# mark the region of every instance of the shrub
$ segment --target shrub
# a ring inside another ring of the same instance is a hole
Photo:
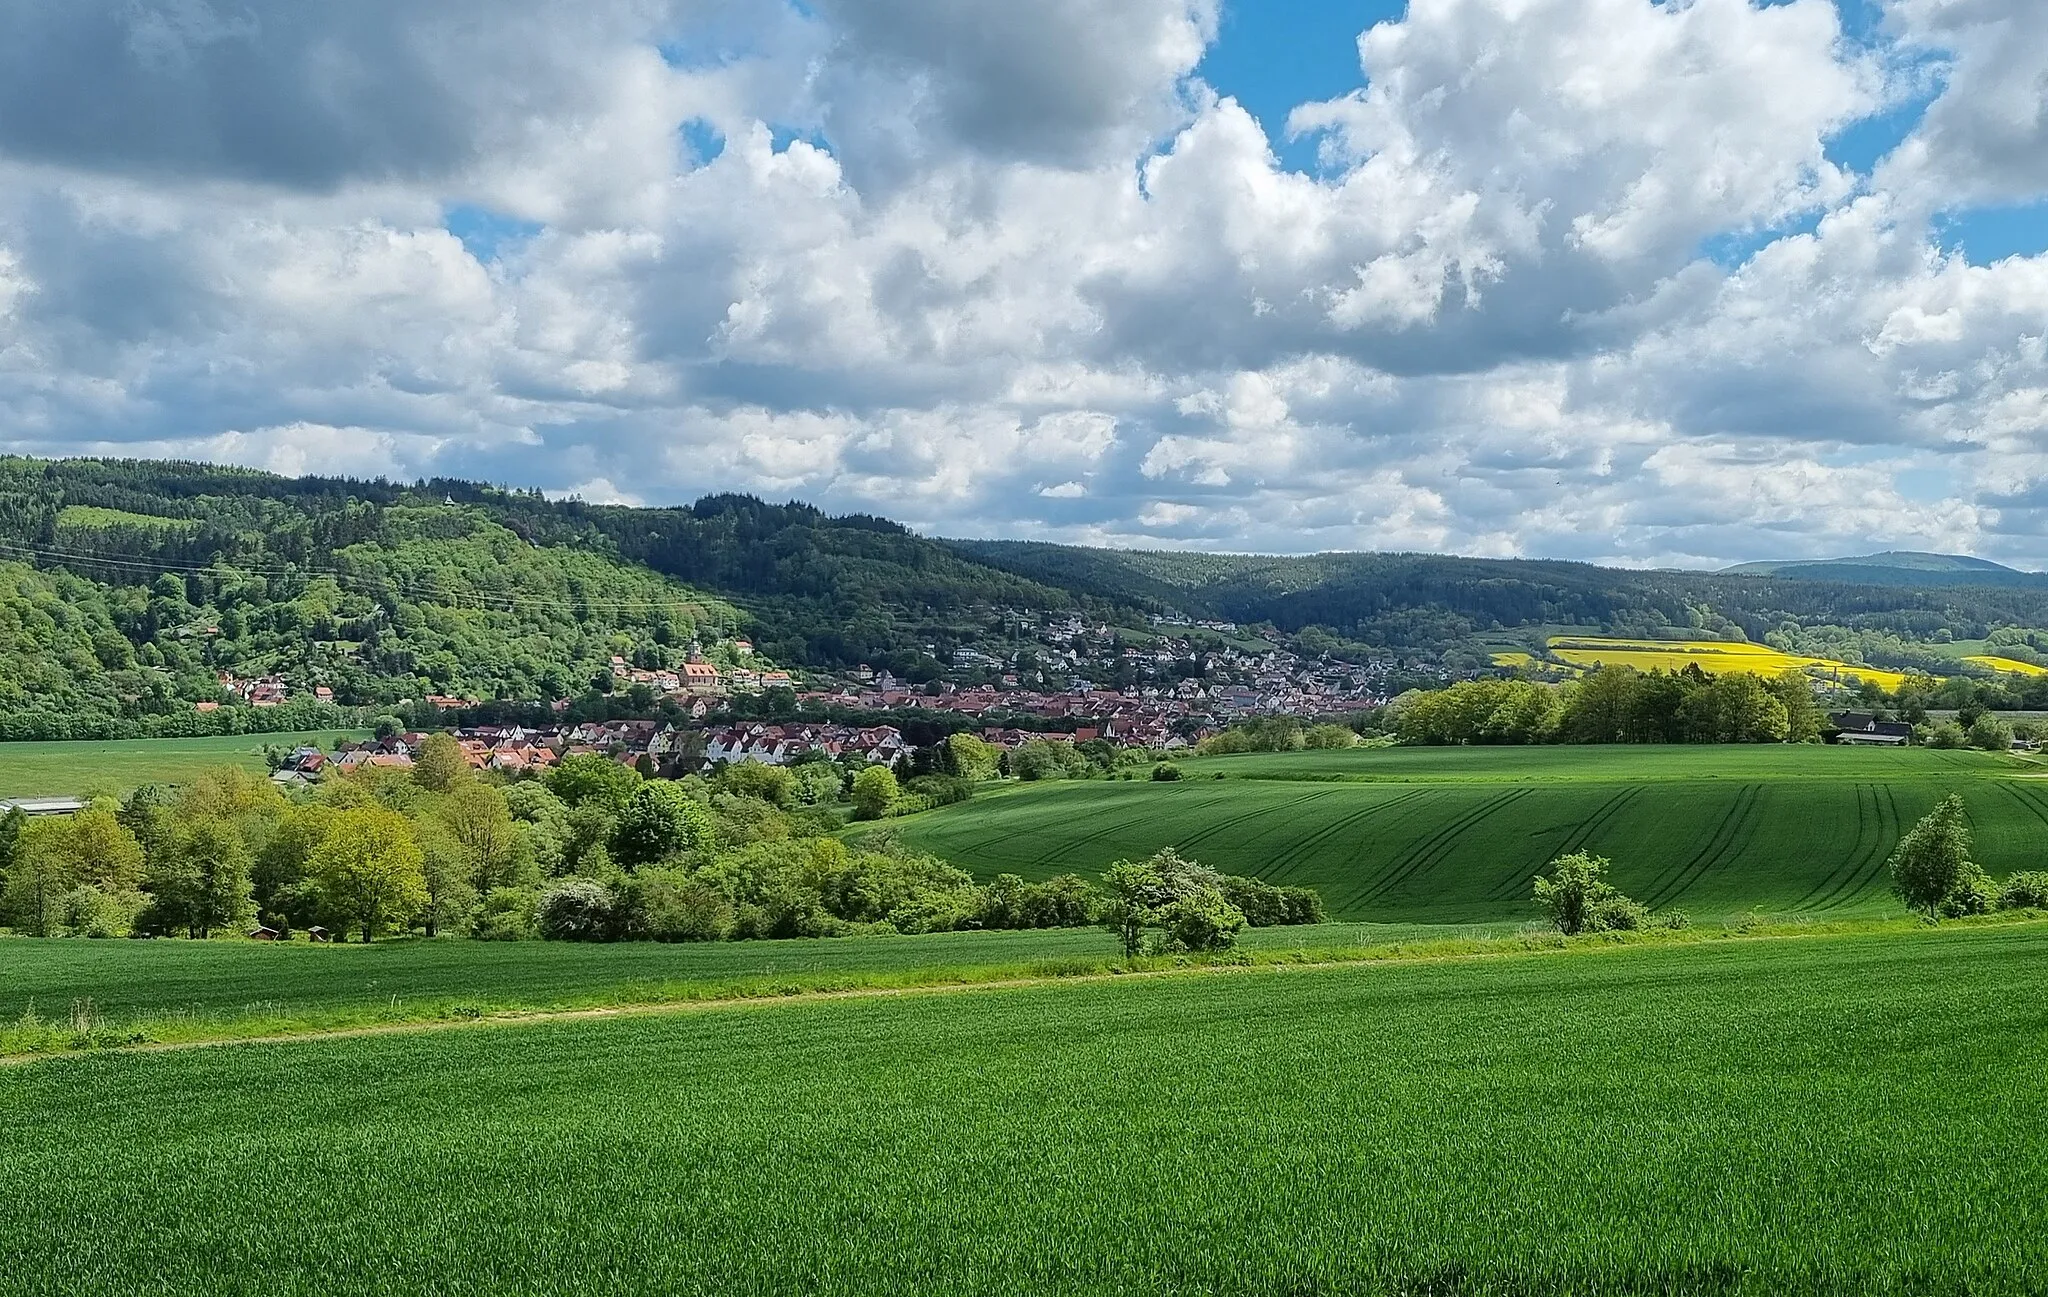
[[[1317,891],[1306,887],[1286,886],[1279,889],[1285,909],[1284,925],[1307,925],[1324,923],[1327,918],[1323,900]]]
[[[570,877],[553,883],[541,893],[536,909],[537,929],[544,939],[566,941],[597,942],[615,939],[613,893],[602,884],[588,878]]]
[[[737,920],[736,907],[715,888],[692,879],[686,872],[670,870],[647,870],[629,882],[624,892],[629,938],[667,942],[719,941],[730,938]]]
[[[1976,719],[1967,730],[1967,741],[1971,747],[1994,752],[2003,752],[2011,749],[2015,736],[2011,726],[1987,714]]]
[[[1216,891],[1204,890],[1172,901],[1160,910],[1157,921],[1162,931],[1161,950],[1165,952],[1202,952],[1228,949],[1233,945],[1237,934],[1246,924],[1246,916]]]
[[[1997,904],[2000,909],[2048,909],[2048,871],[2025,871],[2013,874],[2000,889]]]
[[[1553,861],[1550,876],[1540,876],[1534,880],[1534,898],[1562,934],[1572,936],[1591,930],[1592,915],[1597,907],[1618,893],[1602,878],[1611,861],[1582,851],[1568,854]]]
[[[1616,931],[1638,931],[1648,926],[1648,908],[1638,902],[1617,893],[1602,898],[1589,907],[1586,919],[1586,930],[1593,932]]]
[[[1994,908],[1998,899],[1998,892],[1981,867],[1968,861],[1946,895],[1942,897],[1936,908],[1941,918],[1953,918],[1986,914]]]
[[[1184,778],[1184,773],[1178,766],[1170,763],[1162,762],[1155,766],[1151,773],[1151,780],[1157,782],[1166,782],[1179,781]]]
[[[1938,749],[1960,749],[1968,746],[1968,735],[1961,725],[1952,720],[1936,725],[1926,740],[1926,746]]]
[[[479,940],[505,941],[534,939],[539,936],[538,917],[539,893],[531,888],[499,887],[486,893],[471,920],[472,935]]]
[[[940,774],[929,774],[912,778],[903,786],[907,793],[924,799],[928,808],[962,803],[972,799],[975,791],[974,782],[963,777]]]

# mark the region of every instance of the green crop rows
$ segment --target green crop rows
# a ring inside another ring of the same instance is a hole
[[[66,1059],[0,1068],[0,1291],[12,1293],[1330,1293],[2016,1294],[2038,1292],[2048,1162],[2037,1124],[2048,1098],[2048,933],[2038,924],[1886,935],[1649,948],[1336,971],[1263,971],[724,1009],[665,1017]]]
[[[1035,879],[1070,870],[1094,874],[1110,861],[1172,845],[1217,868],[1320,889],[1337,918],[1416,922],[1486,922],[1527,917],[1531,877],[1556,855],[1582,847],[1614,859],[1616,885],[1651,904],[1715,918],[1746,911],[1855,914],[1895,911],[1883,865],[1901,833],[1951,790],[1966,797],[1981,862],[1995,875],[2040,866],[2048,822],[2048,784],[2030,764],[1976,753],[1782,747],[1431,749],[1256,755],[1189,761],[1183,782],[1082,782],[1025,786],[901,822],[905,839],[984,875],[1007,871]]]

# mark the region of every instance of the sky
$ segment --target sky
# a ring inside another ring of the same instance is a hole
[[[725,490],[887,515],[933,534],[1238,551],[1401,549],[1680,567],[1918,548],[2048,566],[2048,29],[2034,0],[355,0],[0,0],[0,420],[0,450],[230,461],[287,473],[469,477],[601,501],[664,504]]]

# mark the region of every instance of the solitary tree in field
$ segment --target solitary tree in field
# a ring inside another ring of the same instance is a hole
[[[1981,868],[1970,860],[1972,841],[1961,797],[1951,794],[1904,836],[1889,863],[1895,891],[1908,906],[1933,918],[1971,912],[1984,908],[1977,898],[1990,891]]]
[[[1554,860],[1550,874],[1534,879],[1534,897],[1563,935],[1642,928],[1647,920],[1647,908],[1625,896],[1604,880],[1611,861],[1580,850]]]
[[[423,873],[424,856],[409,821],[400,813],[376,806],[365,806],[341,812],[333,818],[327,833],[309,861],[309,872],[318,882],[333,909],[360,930],[366,944],[388,924],[412,918],[428,900]]]

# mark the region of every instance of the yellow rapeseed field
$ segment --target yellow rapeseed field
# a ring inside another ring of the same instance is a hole
[[[1766,645],[1720,641],[1656,641],[1595,637],[1573,637],[1550,640],[1549,655],[1575,667],[1591,667],[1596,665],[1627,666],[1643,671],[1658,670],[1677,671],[1692,663],[1709,673],[1747,672],[1765,676],[1796,670],[1838,675],[1845,681],[1865,679],[1894,692],[1907,680],[1903,673],[1786,653]]]
[[[1993,656],[1970,656],[1962,658],[1964,662],[1996,671],[2029,676],[2048,676],[2048,668],[2012,659]]]

